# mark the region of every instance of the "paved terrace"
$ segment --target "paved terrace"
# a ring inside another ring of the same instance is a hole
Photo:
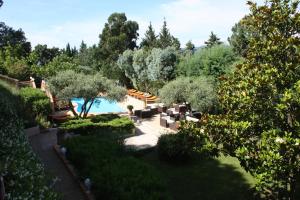
[[[158,114],[149,119],[142,119],[138,121],[140,122],[135,123],[136,129],[136,136],[131,137],[126,139],[125,141],[125,145],[139,150],[155,147],[158,141],[158,138],[163,134],[164,134],[172,132],[175,132],[170,129],[165,128],[161,126],[160,125],[160,115]],[[134,109],[142,109],[146,106],[145,105],[144,101],[139,100],[133,97],[127,95],[127,98],[122,102],[118,104],[122,107],[122,108],[127,110],[127,105],[133,105]],[[150,105],[152,104],[147,104]]]

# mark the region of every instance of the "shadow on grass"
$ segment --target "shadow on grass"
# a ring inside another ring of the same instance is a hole
[[[254,199],[252,189],[254,182],[253,178],[241,168],[238,161],[231,157],[225,157],[223,156],[217,159],[201,160],[195,160],[186,164],[176,165],[167,163],[159,160],[155,151],[146,154],[141,158],[155,167],[167,181],[169,191],[173,200],[199,200],[197,199],[206,200],[239,200]]]

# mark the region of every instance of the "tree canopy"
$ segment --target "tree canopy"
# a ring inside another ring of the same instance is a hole
[[[232,27],[232,34],[228,39],[229,42],[233,49],[236,54],[241,56],[246,57],[247,52],[249,45],[251,32],[247,26],[243,25],[242,19],[241,21],[236,24]]]
[[[219,98],[224,111],[223,115],[210,117],[202,122],[206,125],[204,129],[219,141],[221,141],[225,151],[239,159],[243,167],[257,179],[256,189],[268,199],[296,199],[296,186],[299,181],[300,157],[299,112],[300,105],[299,100],[300,60],[299,47],[300,43],[299,32],[299,1],[273,0],[269,0],[262,6],[249,2],[251,13],[243,22],[247,29],[254,30],[256,34],[251,36],[245,61],[237,67],[233,75],[223,80],[219,93]]]
[[[137,48],[136,41],[138,37],[138,32],[139,27],[137,22],[133,21],[127,20],[125,13],[114,13],[109,16],[108,21],[105,25],[103,30],[99,37],[100,39],[98,57],[99,55],[100,66],[101,70],[105,76],[116,79],[119,79],[121,82],[126,83],[125,76],[116,65],[116,62],[120,54],[121,54],[127,49],[133,50],[136,46]]]
[[[213,76],[217,78],[232,71],[232,67],[235,62],[239,60],[239,58],[235,54],[230,46],[222,45],[216,45],[210,48],[202,48],[198,50],[192,55],[188,54],[182,58],[177,67],[177,74],[185,76],[199,76],[204,75],[209,76]]]
[[[206,47],[210,48],[211,47],[215,45],[219,45],[223,43],[219,40],[221,39],[217,37],[217,35],[212,32],[211,33],[209,37],[208,41],[205,41]]]
[[[157,34],[156,36],[155,31],[151,23],[150,24],[148,27],[148,30],[146,32],[144,37],[141,42],[140,47],[143,48],[145,47],[151,49],[155,47],[157,47]]]
[[[93,74],[89,75],[81,73],[77,73],[71,70],[67,70],[54,76],[47,80],[51,91],[54,95],[61,99],[68,100],[69,104],[72,109],[74,115],[80,117],[85,117],[87,116],[92,105],[95,101],[95,98],[100,96],[111,101],[120,101],[125,97],[126,93],[126,89],[117,85],[113,81],[108,79],[104,77],[99,74]],[[83,98],[84,102],[82,106],[81,113],[77,113],[74,108],[71,102],[72,98]]]
[[[213,80],[205,77],[189,78],[191,77],[181,77],[166,84],[159,92],[160,97],[162,102],[168,105],[172,105],[174,103],[183,103],[188,102],[191,104],[192,108],[204,113],[208,113],[216,110],[217,106],[217,99],[215,87]]]
[[[177,49],[181,48],[180,47],[180,43],[177,37],[172,36],[168,28],[167,29],[167,24],[166,20],[164,20],[163,25],[159,34],[159,37],[157,43],[158,43],[158,47],[163,49],[171,46],[175,47]]]

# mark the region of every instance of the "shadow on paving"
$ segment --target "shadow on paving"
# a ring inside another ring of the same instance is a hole
[[[53,145],[57,143],[56,130],[52,130],[52,131],[44,133],[39,134],[28,138],[31,144],[34,151],[41,160],[45,167],[47,171],[50,175],[59,178],[54,187],[57,192],[61,194],[64,200],[84,200],[85,198],[78,184],[73,178],[67,170],[63,163],[58,157],[53,149]]]
[[[159,160],[157,157],[156,151],[155,151],[145,155],[141,158],[155,167],[166,180],[169,192],[174,200],[188,200],[192,199],[211,200],[246,200],[254,199],[253,192],[254,179],[240,167],[238,161],[231,157],[222,157],[218,159],[201,160],[197,160],[187,163],[178,165],[174,164],[170,164]]]

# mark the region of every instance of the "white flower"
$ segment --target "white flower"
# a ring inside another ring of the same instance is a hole
[[[202,133],[204,133],[204,129],[200,129],[200,133],[204,134]]]
[[[283,138],[277,137],[276,136],[275,142],[281,144],[283,144],[285,141]]]

